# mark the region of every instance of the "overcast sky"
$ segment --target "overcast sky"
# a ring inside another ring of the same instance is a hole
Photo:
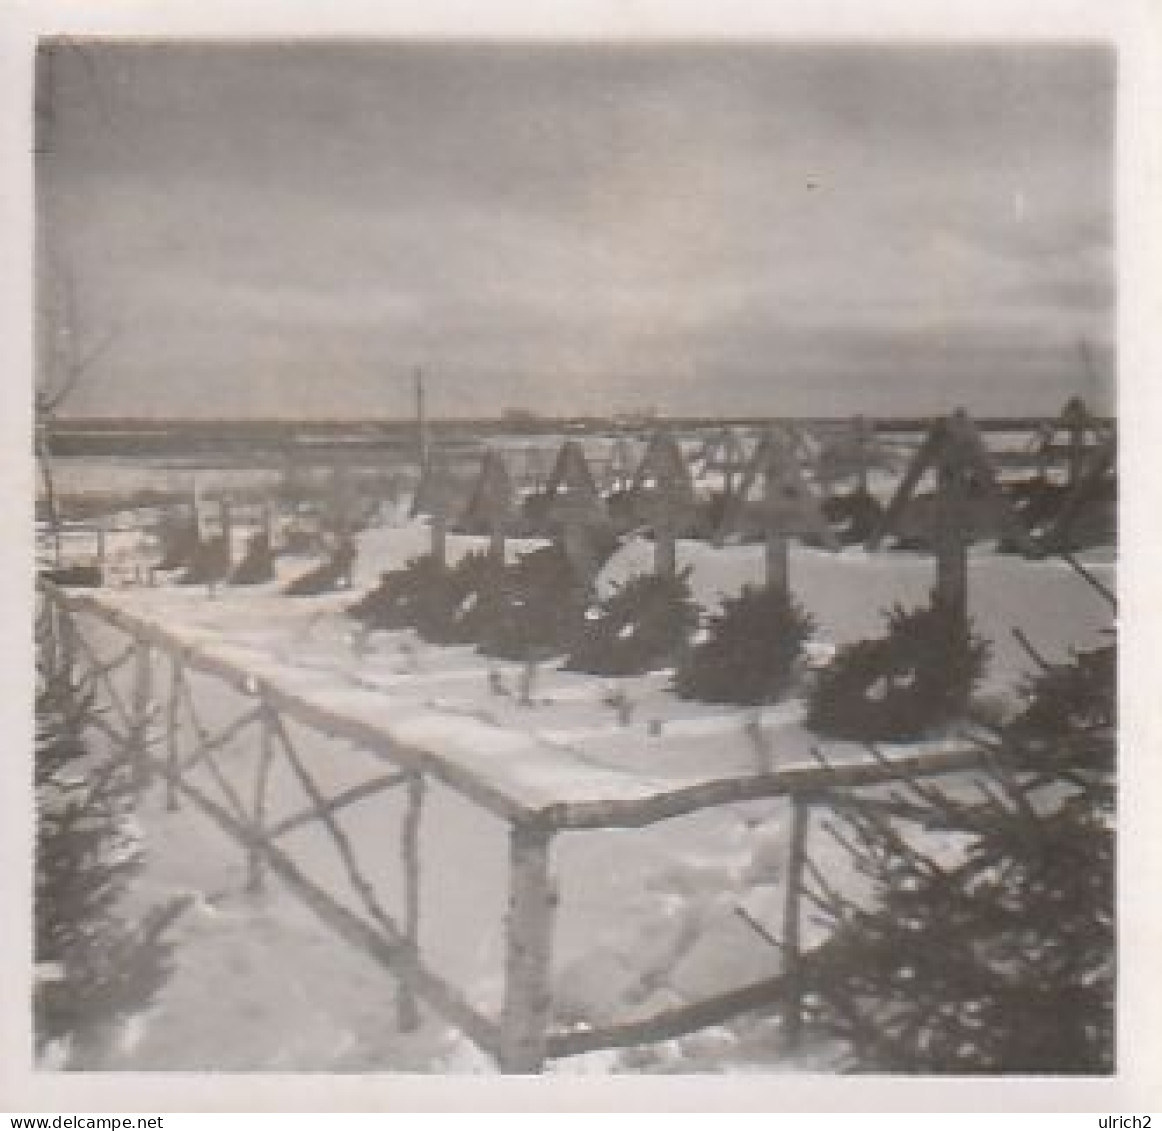
[[[1104,48],[859,48],[767,46],[167,46],[92,45],[56,51],[40,82],[44,107],[38,169],[45,285],[42,304],[79,353],[115,334],[68,405],[70,414],[391,416],[410,412],[411,370],[423,366],[435,415],[492,414],[512,405],[560,414],[655,408],[667,414],[811,414],[939,411],[963,403],[976,413],[1051,412],[1071,393],[1112,398],[1114,302],[1113,197],[1114,54]],[[1082,341],[1098,374],[1087,376]]]

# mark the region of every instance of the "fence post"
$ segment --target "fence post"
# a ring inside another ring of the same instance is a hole
[[[447,519],[441,514],[432,514],[430,531],[431,543],[431,554],[434,564],[439,568],[444,568],[447,563]]]
[[[510,890],[507,923],[505,986],[501,1025],[500,1069],[506,1073],[538,1073],[544,1068],[551,1006],[551,946],[556,897],[548,867],[552,829],[516,824],[510,831]]]
[[[404,816],[401,837],[401,851],[404,873],[404,896],[405,902],[403,928],[407,949],[398,986],[397,1007],[397,1025],[402,1032],[410,1032],[418,1028],[421,1020],[413,983],[414,966],[419,950],[420,898],[420,850],[419,835],[425,784],[422,774],[416,772],[409,777],[406,788],[407,808]]]
[[[58,665],[61,652],[59,637],[60,629],[60,616],[56,608],[56,600],[51,594],[38,588],[37,593],[39,607],[34,626],[34,642],[47,676],[54,677],[61,671]]]
[[[76,668],[77,634],[78,630],[72,615],[64,603],[53,596],[52,601],[56,627],[57,653],[54,658],[59,665],[59,670],[64,673],[66,679],[71,679]]]
[[[166,810],[175,811],[179,808],[176,780],[179,775],[178,717],[182,682],[182,664],[179,656],[175,653],[171,659],[171,675],[166,715],[167,770],[165,796]]]
[[[792,817],[784,899],[783,942],[783,973],[785,988],[784,1013],[784,1028],[787,1047],[792,1049],[798,1046],[801,1033],[801,1004],[802,992],[800,963],[801,949],[800,926],[800,899],[803,881],[806,837],[810,810],[808,801],[794,793],[791,797]]]
[[[250,831],[250,842],[247,849],[247,879],[246,890],[253,894],[261,894],[265,888],[264,856],[261,841],[265,824],[268,780],[275,753],[275,743],[274,708],[264,700],[262,706],[260,722],[260,748],[253,801],[253,819]]]
[[[656,576],[666,578],[674,577],[676,570],[676,529],[672,521],[667,518],[655,525],[654,532],[655,545],[654,550],[654,571]]]
[[[150,740],[149,727],[151,719],[152,676],[151,650],[148,643],[139,639],[134,645],[129,754],[133,765],[135,784],[140,792],[149,781],[148,748]]]
[[[785,535],[774,530],[767,530],[766,535],[765,557],[766,573],[766,584],[768,591],[786,595],[789,591],[789,551],[788,540]]]

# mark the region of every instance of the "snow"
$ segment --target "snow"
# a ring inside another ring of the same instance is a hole
[[[818,740],[803,728],[801,703],[739,709],[682,702],[667,692],[668,672],[614,681],[538,666],[530,705],[515,695],[524,667],[478,656],[470,647],[433,647],[409,632],[358,633],[342,611],[382,574],[428,549],[428,530],[395,515],[391,524],[363,533],[351,592],[287,599],[278,589],[312,562],[280,560],[278,582],[246,589],[127,585],[96,592],[99,604],[161,627],[182,643],[249,672],[251,695],[260,681],[367,724],[522,809],[606,799],[641,799],[679,786],[809,762]],[[264,897],[244,896],[243,852],[190,811],[168,812],[153,795],[139,814],[150,846],[148,870],[133,897],[140,906],[185,893],[190,901],[174,929],[178,967],[154,1009],[103,1054],[106,1068],[492,1071],[491,1063],[428,1011],[416,1035],[395,1030],[391,975],[329,933],[274,882]],[[772,801],[722,806],[641,829],[563,834],[554,843],[552,865],[559,896],[552,980],[557,1021],[594,1024],[643,1016],[778,973],[778,953],[747,920],[781,936],[787,805]],[[436,782],[428,790],[421,830],[421,953],[478,1007],[496,1017],[502,998],[508,849],[505,823]],[[995,643],[990,690],[1009,691],[1030,662],[1010,634],[1019,625],[1049,659],[1094,642],[1109,616],[1101,599],[1061,562],[1030,563],[981,550],[970,562],[971,605],[978,629]],[[795,546],[790,560],[793,590],[818,620],[817,660],[840,644],[881,631],[883,608],[925,600],[934,573],[932,560],[919,555],[816,551]],[[755,1019],[642,1051],[578,1057],[553,1066],[560,1071],[668,1070],[676,1066],[779,1066],[769,1020]],[[401,913],[399,846],[402,799],[383,792],[340,810],[336,818],[373,892],[389,913]],[[707,607],[764,576],[762,546],[713,547],[680,540],[678,566],[689,565],[695,597]],[[326,797],[370,780],[387,769],[381,757],[291,725],[296,750]],[[367,914],[332,840],[316,821],[284,837],[280,845],[312,879],[357,914]],[[191,675],[191,687],[206,729],[221,729],[245,710],[249,696],[205,675]],[[222,773],[248,797],[257,761],[255,731],[247,731],[218,754]],[[284,764],[271,775],[269,821],[283,820],[310,806],[308,797]],[[637,539],[619,550],[599,579],[603,590],[652,565],[653,545]],[[829,837],[813,834],[812,857],[831,877],[842,871],[843,852]],[[114,655],[117,635],[85,618],[86,635]],[[450,557],[482,545],[483,540],[449,535]],[[829,743],[829,760],[863,758],[860,750]],[[817,944],[825,926],[806,926],[804,944]],[[213,782],[201,766],[189,777],[212,792]],[[1109,583],[1113,567],[1095,562],[1092,570]],[[123,551],[126,562],[141,550],[140,538]],[[214,1009],[205,1008],[206,986],[215,986]],[[509,557],[532,544],[509,544]]]

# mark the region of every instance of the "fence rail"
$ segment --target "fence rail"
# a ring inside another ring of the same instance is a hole
[[[798,1033],[801,994],[798,982],[799,897],[804,885],[805,845],[811,806],[829,804],[827,792],[979,766],[983,751],[973,747],[837,766],[800,766],[657,791],[647,797],[530,804],[437,752],[403,742],[379,725],[317,702],[189,641],[155,623],[41,579],[38,635],[47,653],[94,683],[116,720],[98,716],[94,723],[145,783],[153,777],[164,783],[167,807],[187,800],[236,843],[246,855],[248,888],[260,890],[271,871],[339,937],[379,962],[397,982],[397,1020],[402,1030],[416,1027],[420,1001],[468,1036],[507,1072],[540,1072],[547,1059],[670,1039],[761,1009],[781,1009],[789,1040]],[[550,861],[556,835],[643,827],[713,807],[786,797],[793,804],[779,975],[645,1018],[598,1027],[554,1028],[551,973],[557,892]],[[438,781],[465,800],[503,820],[508,830],[508,903],[505,926],[504,991],[499,1017],[487,1016],[425,959],[419,944],[421,869],[419,833],[429,779]],[[402,915],[393,917],[382,907],[335,815],[348,805],[388,791],[403,791],[404,813],[398,847],[403,876]],[[360,748],[388,765],[383,774],[329,796],[319,787],[289,730],[288,723]],[[317,824],[334,845],[363,913],[354,912],[304,872],[280,842],[290,831]],[[246,698],[246,705],[234,718],[212,730],[198,714],[188,678],[193,671],[216,678]],[[270,774],[277,763],[289,769],[311,804],[298,812],[271,821],[267,808]],[[249,792],[239,789],[218,764],[217,756],[230,742],[254,734],[258,756]],[[128,637],[128,644],[104,660],[77,623],[86,616]],[[189,778],[193,769],[205,769],[215,788],[214,795]],[[194,750],[183,755],[179,736],[187,722],[195,734]],[[132,685],[126,697],[113,676],[127,669]]]

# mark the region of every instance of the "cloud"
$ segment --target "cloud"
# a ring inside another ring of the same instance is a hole
[[[425,363],[449,373],[447,411],[486,412],[501,398],[527,397],[533,408],[604,398],[611,406],[746,403],[764,395],[760,374],[811,372],[819,399],[841,401],[862,378],[905,396],[896,374],[950,389],[1004,367],[1014,391],[1041,396],[1052,352],[1078,337],[1112,339],[1112,59],[1104,50],[677,47],[632,50],[310,45],[294,48],[97,48],[93,67],[61,71],[53,154],[44,165],[40,199],[52,235],[53,267],[75,275],[88,323],[130,325],[102,363],[104,379],[88,410],[197,411],[186,382],[214,391],[215,411],[406,412],[409,401],[384,387],[383,374]]]

